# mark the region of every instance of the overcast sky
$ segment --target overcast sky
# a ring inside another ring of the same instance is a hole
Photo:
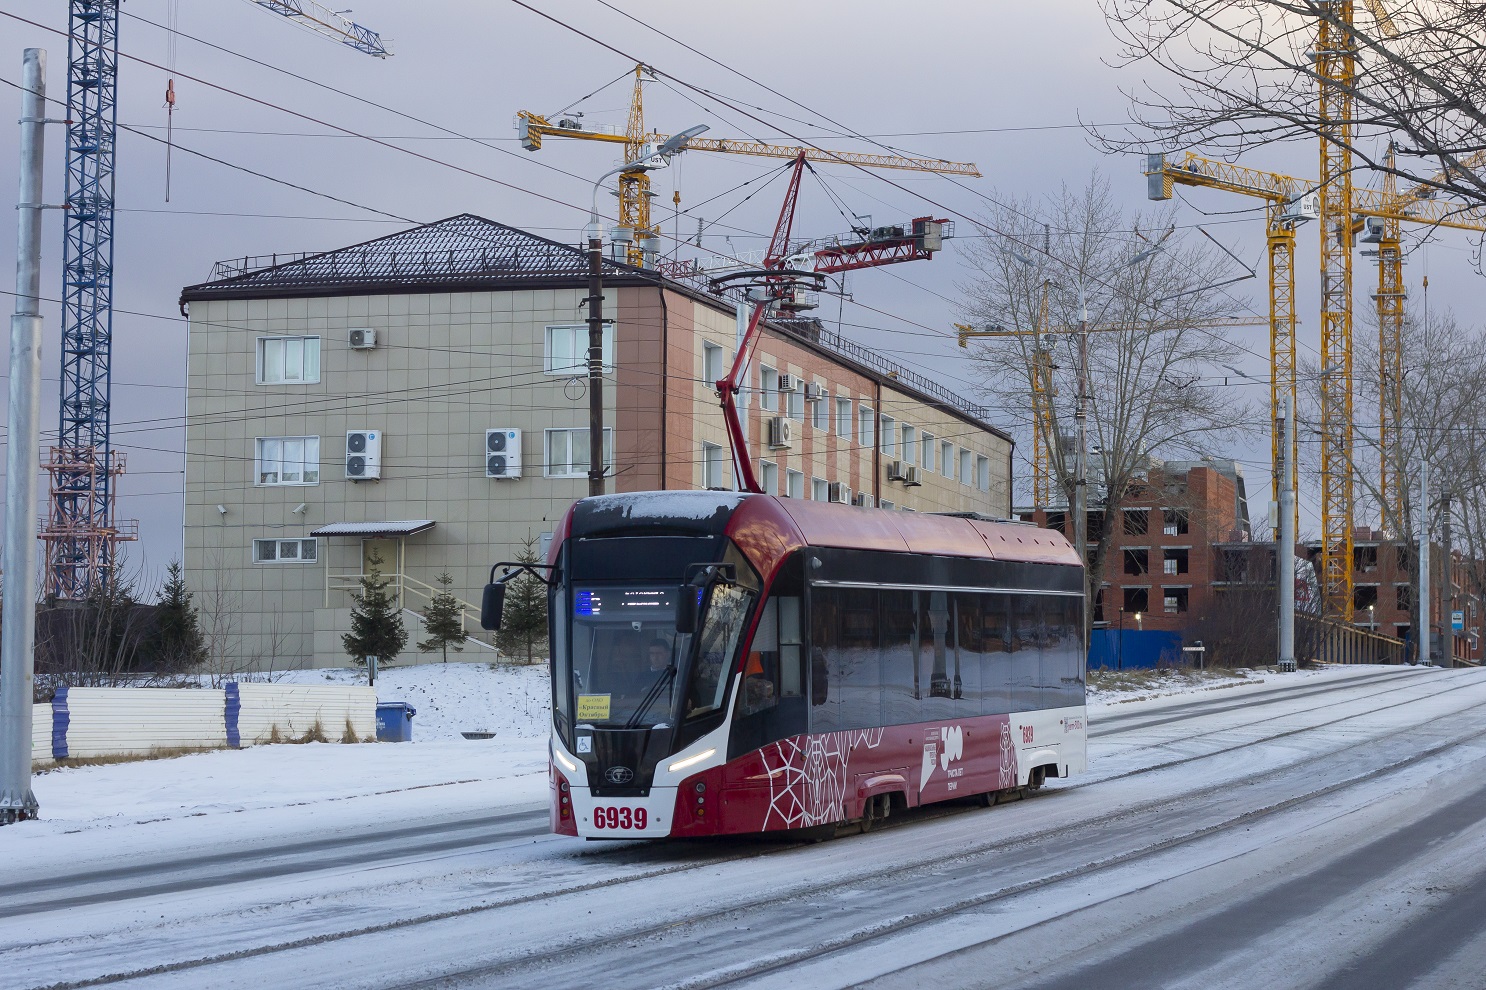
[[[141,543],[130,555],[152,575],[180,553],[185,333],[176,305],[181,286],[206,280],[218,258],[338,248],[405,227],[383,213],[422,223],[467,211],[572,242],[586,218],[591,180],[618,163],[618,146],[549,139],[535,155],[519,150],[511,118],[520,109],[556,112],[628,72],[637,58],[776,124],[771,128],[667,81],[647,85],[646,125],[667,132],[706,122],[712,134],[871,152],[871,145],[836,140],[822,125],[821,114],[905,152],[977,163],[986,177],[976,180],[822,167],[828,185],[853,213],[871,214],[878,223],[930,214],[982,215],[989,200],[1042,195],[1102,170],[1133,210],[1145,205],[1141,160],[1097,152],[1078,125],[1125,119],[1121,89],[1142,83],[1137,71],[1110,66],[1116,49],[1093,0],[903,4],[875,0],[729,3],[618,2],[614,6],[815,111],[803,110],[593,0],[533,0],[532,6],[614,48],[619,54],[507,0],[421,3],[360,0],[351,17],[393,40],[396,56],[380,61],[322,39],[245,0],[178,0],[174,62],[177,102],[171,198],[165,203],[165,145],[124,130],[118,144],[113,441],[130,468],[120,484],[119,517],[140,519]],[[843,317],[860,339],[970,395],[972,375],[952,339],[964,253],[952,245],[934,261],[853,274]],[[654,178],[657,217],[669,218],[672,189],[680,188],[683,208],[719,197],[697,211],[708,223],[705,248],[760,247],[777,216],[781,182],[743,201],[777,162],[693,152]],[[120,24],[122,62],[118,119],[147,135],[163,136],[166,69],[171,61],[168,0],[129,0]],[[43,24],[43,29],[0,16],[0,78],[18,82],[23,47],[49,50],[49,95],[65,100],[65,36],[67,6],[59,0],[0,0],[0,10]],[[1481,284],[1465,236],[1447,233],[1405,269],[1412,288],[1428,266],[1433,306],[1453,305],[1469,323]],[[1253,205],[1196,190],[1181,213],[1184,225],[1200,223],[1253,264],[1262,262],[1263,214],[1200,215]],[[1313,357],[1317,346],[1315,233],[1300,235],[1301,359]],[[846,228],[839,209],[817,184],[803,187],[796,233],[818,237]],[[1222,455],[1244,458],[1254,517],[1261,521],[1268,496],[1268,439],[1257,435]],[[621,81],[580,104],[590,121],[623,125],[630,87]],[[14,114],[0,114],[0,202],[13,202],[17,178]],[[55,431],[58,317],[48,304],[43,427]],[[1316,171],[1314,146],[1276,149],[1245,164],[1303,175]],[[47,212],[42,294],[55,299],[61,282],[60,217]],[[62,131],[47,134],[47,202],[62,198]],[[1268,347],[1262,327],[1233,331],[1252,353],[1243,370],[1266,376]],[[1233,290],[1259,314],[1267,307],[1265,283],[1256,279]],[[9,220],[0,239],[0,267],[12,271],[15,229]],[[1372,269],[1358,258],[1358,312],[1367,307]],[[335,132],[329,124],[380,138],[432,161]],[[275,182],[191,155],[192,150],[283,181]],[[0,105],[19,107],[19,92],[0,85]],[[682,237],[696,233],[695,219],[681,219]],[[483,142],[448,137],[431,124]],[[1257,402],[1259,388],[1234,386]]]

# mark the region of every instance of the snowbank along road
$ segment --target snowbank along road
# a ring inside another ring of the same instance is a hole
[[[1381,668],[1117,706],[1092,720],[1091,773],[1049,785],[1038,797],[996,807],[942,806],[894,819],[893,826],[828,842],[590,843],[547,836],[544,807],[418,818],[405,801],[389,819],[292,829],[184,853],[132,846],[129,856],[83,855],[64,866],[3,865],[9,897],[0,906],[0,963],[11,987],[505,987],[704,988],[719,987],[1314,988],[1486,987],[1486,671]]]

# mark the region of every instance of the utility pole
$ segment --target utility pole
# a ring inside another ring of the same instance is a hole
[[[32,734],[37,544],[35,484],[40,471],[39,436],[42,319],[39,310],[45,99],[45,50],[25,49],[23,67],[16,285],[16,300],[11,325],[8,439],[3,567],[6,578],[0,620],[0,825],[37,818],[39,807],[31,786]]]
[[[605,492],[603,445],[603,344],[602,242],[596,220],[588,242],[588,361],[589,421],[589,496],[601,495]]]
[[[1443,558],[1442,577],[1444,584],[1442,596],[1443,627],[1442,631],[1443,649],[1443,665],[1447,668],[1453,668],[1454,652],[1454,614],[1455,596],[1453,576],[1453,544],[1452,513],[1453,494],[1447,487],[1442,494],[1443,511],[1442,530]]]
[[[1419,556],[1419,592],[1417,632],[1416,638],[1419,645],[1418,662],[1422,666],[1430,663],[1431,646],[1430,623],[1430,544],[1429,464],[1427,458],[1422,460],[1420,476],[1420,516],[1418,528]]]
[[[1296,671],[1294,639],[1295,601],[1295,568],[1294,564],[1295,528],[1295,494],[1292,484],[1293,476],[1289,459],[1295,443],[1294,394],[1286,391],[1282,411],[1283,419],[1278,432],[1282,438],[1278,451],[1279,462],[1275,466],[1280,486],[1278,495],[1279,533],[1276,549],[1276,581],[1279,605],[1278,628],[1278,666],[1283,673]]]
[[[1088,453],[1087,434],[1087,409],[1089,376],[1088,365],[1088,323],[1087,306],[1083,284],[1079,283],[1080,318],[1078,336],[1078,364],[1077,395],[1075,415],[1077,440],[1075,475],[1075,545],[1080,560],[1086,569],[1085,576],[1086,594],[1088,585],[1087,528],[1088,505],[1087,494]]]

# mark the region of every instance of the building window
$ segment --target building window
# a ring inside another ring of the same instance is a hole
[[[256,439],[255,464],[255,484],[259,486],[294,485],[316,485],[319,481],[319,437],[272,437]]]
[[[299,384],[320,382],[320,338],[316,336],[300,337],[279,337],[257,338],[257,384]]]
[[[275,563],[298,564],[315,563],[317,559],[317,544],[314,538],[305,539],[256,539],[252,541],[253,563]]]
[[[923,455],[922,466],[926,472],[932,472],[934,468],[936,442],[936,438],[931,434],[925,432],[922,437],[922,447]]]
[[[1149,613],[1149,588],[1123,588],[1123,608],[1126,613]]]
[[[1395,608],[1399,611],[1411,611],[1413,608],[1413,597],[1411,584],[1397,584],[1395,587]]]
[[[990,462],[988,457],[981,455],[976,457],[976,487],[983,492],[989,492],[991,487]]]
[[[829,395],[823,388],[818,399],[814,404],[812,415],[813,426],[816,430],[828,431],[830,427],[830,402]]]
[[[1183,509],[1166,508],[1162,510],[1163,514],[1163,535],[1170,536],[1184,535],[1188,533],[1189,521],[1187,510]]]
[[[546,374],[571,376],[587,374],[588,350],[588,326],[580,324],[547,326],[545,332],[544,368]],[[612,372],[614,367],[614,325],[606,322],[602,331],[602,354],[603,372]]]
[[[916,429],[909,424],[902,424],[901,428],[902,444],[902,459],[910,465],[916,465],[918,460],[918,441]]]
[[[702,442],[702,487],[706,489],[715,489],[725,487],[725,475],[723,449],[720,445]]]
[[[836,432],[839,437],[850,440],[853,435],[852,402],[850,398],[837,397],[835,401],[836,407]]]
[[[1168,588],[1164,590],[1163,603],[1164,611],[1168,614],[1180,614],[1188,611],[1188,588]]]
[[[1149,509],[1123,509],[1123,534],[1128,535],[1147,535],[1149,524]]]
[[[864,493],[859,493],[857,499],[858,504],[862,507],[872,508],[874,504],[873,498],[871,495]]]
[[[875,447],[875,413],[871,407],[864,404],[859,407],[858,419],[859,429],[859,444],[864,448],[869,451]]]
[[[589,448],[589,429],[549,429],[545,431],[546,453],[545,476],[550,477],[586,477],[590,469]],[[612,467],[612,428],[605,428],[603,439],[605,469]]]
[[[804,423],[804,398],[802,388],[797,380],[795,391],[785,393],[787,404],[787,414],[789,418]]]
[[[804,477],[803,473],[795,470],[787,470],[786,475],[786,488],[785,495],[792,498],[804,498]]]
[[[1142,575],[1147,573],[1149,569],[1149,550],[1144,548],[1123,549],[1123,573],[1127,575]]]
[[[828,484],[824,479],[816,478],[811,478],[812,495],[811,496],[813,500],[825,502],[829,500],[829,495]]]
[[[1186,575],[1189,571],[1190,565],[1190,549],[1167,549],[1164,556],[1163,567],[1166,574]]]
[[[889,500],[884,499],[879,502],[879,507],[884,510],[892,510],[896,508],[895,503]]]
[[[948,441],[943,441],[940,445],[940,455],[941,469],[945,477],[951,480],[956,480],[956,465],[954,444]]]
[[[959,452],[959,458],[958,479],[962,484],[969,485],[973,483],[973,455],[971,451],[962,448]]]
[[[709,342],[703,342],[703,371],[704,383],[709,386],[713,386],[724,376],[723,359],[724,352],[722,346]]]
[[[778,411],[779,407],[778,402],[778,373],[775,369],[765,366],[760,366],[761,388],[761,408],[765,411]]]
[[[778,494],[778,466],[775,462],[764,460],[761,464],[761,486],[766,494]]]
[[[883,415],[881,419],[881,449],[883,453],[895,456],[897,448],[897,424],[893,418]]]

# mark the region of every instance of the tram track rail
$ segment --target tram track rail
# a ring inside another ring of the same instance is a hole
[[[45,990],[62,990],[105,985],[135,978],[186,971],[424,925],[671,876],[741,860],[770,856],[799,848],[799,842],[753,844],[733,855],[710,857],[586,883],[536,891],[529,894],[217,954],[47,985]],[[964,847],[958,857],[975,857],[1037,843],[1065,833],[1117,824],[1132,815],[1149,812],[1282,775],[1305,763],[1355,748],[1350,744],[1176,795],[1135,802],[1109,814],[1038,828],[1009,840],[1003,837]],[[891,870],[846,881],[835,879],[782,891],[750,901],[730,903],[725,909],[692,915],[683,923],[671,922],[629,930],[614,937],[629,940],[655,937],[789,899],[805,898],[834,889],[844,882],[883,881],[933,865],[936,860],[919,858]],[[1232,746],[1091,781],[1056,788],[1053,795],[1157,771],[1310,732],[1424,700],[1436,690],[1421,696],[1381,705],[1324,722],[1254,739]],[[1255,814],[1273,814],[1300,801],[1320,798],[1339,789],[1416,763],[1464,741],[1486,735],[1486,730],[1452,741],[1345,781],[1301,795],[1275,806],[1240,815],[1222,828],[1243,823]],[[446,986],[452,981],[491,977],[540,966],[570,952],[570,945],[411,984],[420,987]],[[1103,861],[1030,883],[1030,889],[1119,864]],[[954,814],[955,805],[930,806],[893,824],[913,824],[927,817]],[[914,924],[925,924],[945,914],[948,908],[901,922],[872,936],[880,938]],[[1142,854],[1150,856],[1180,842],[1198,840],[1216,827],[1153,845]],[[1421,722],[1370,738],[1367,744],[1379,744],[1416,732]],[[760,969],[733,975],[720,982],[695,984],[695,988],[729,985],[768,971]],[[959,911],[989,900],[1022,892],[1007,888],[952,908]],[[1432,722],[1486,709],[1485,701],[1426,720]],[[826,950],[818,945],[800,958],[814,958]],[[1382,692],[1373,692],[1352,701],[1364,701]],[[847,944],[828,951],[841,951]]]

